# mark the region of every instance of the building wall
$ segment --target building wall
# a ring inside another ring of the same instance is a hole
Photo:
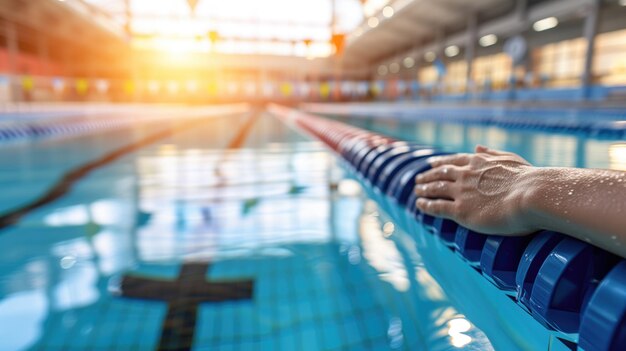
[[[544,44],[530,50],[527,64],[514,68],[510,58],[506,53],[500,52],[475,58],[472,63],[472,91],[494,91],[510,89],[514,80],[517,87],[524,88],[571,88],[580,86],[584,68],[587,43],[585,39],[580,37]],[[608,86],[626,86],[626,29],[598,34],[596,39],[593,66],[593,84]],[[463,58],[459,58],[446,64],[446,73],[441,78],[435,65],[429,64],[418,69],[416,78],[424,88],[450,94],[467,92],[467,64]]]

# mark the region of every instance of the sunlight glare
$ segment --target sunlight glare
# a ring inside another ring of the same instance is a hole
[[[253,0],[233,0],[228,2],[215,0],[200,0],[193,15],[186,0],[131,0],[131,18],[132,43],[135,48],[153,51],[166,52],[175,59],[187,52],[211,52],[235,54],[295,55],[301,57],[325,57],[331,55],[333,50],[305,50],[292,48],[298,43],[310,42],[319,46],[328,46],[332,32],[331,25],[332,11],[331,0],[312,1],[300,0],[269,0],[261,2]],[[360,2],[348,2],[336,3],[336,29],[341,33],[350,33],[364,20]],[[116,10],[106,0],[85,0],[91,4],[112,11],[111,15],[120,23],[125,23],[124,11]],[[217,33],[219,40],[212,39],[210,33]]]

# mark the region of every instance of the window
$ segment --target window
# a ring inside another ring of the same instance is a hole
[[[502,90],[508,88],[508,82],[512,72],[512,63],[510,57],[504,53],[500,53],[494,55],[479,57],[473,61],[473,65],[472,78],[479,89],[480,90],[490,89],[497,90]]]
[[[454,62],[448,63],[446,67],[446,74],[443,78],[445,92],[450,93],[460,93],[465,92],[466,85],[467,79],[466,80],[467,72],[467,62],[464,60],[460,60]]]
[[[438,78],[438,73],[436,68],[434,65],[430,65],[419,70],[418,75],[419,81],[422,85],[426,86],[433,85],[437,82]]]
[[[531,60],[532,70],[543,86],[552,87],[568,87],[579,86],[581,83],[580,79],[584,70],[585,51],[588,44],[584,38],[576,38],[546,45],[533,49],[531,53]]]
[[[607,85],[626,85],[626,30],[620,30],[618,31],[599,34],[596,39],[595,46],[595,53],[593,65],[593,73],[596,83]]]

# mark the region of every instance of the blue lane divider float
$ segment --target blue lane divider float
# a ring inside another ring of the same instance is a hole
[[[434,233],[439,236],[444,243],[449,246],[453,246],[455,242],[457,232],[458,224],[450,220],[445,219],[441,218],[435,218],[433,224],[434,229]]]
[[[397,148],[405,149],[408,145],[408,144],[404,142],[394,142],[389,144],[384,144],[370,150],[370,152],[365,153],[364,157],[360,161],[356,166],[360,175],[363,175],[366,180],[369,173],[370,168],[379,157],[382,157],[388,153],[393,154]]]
[[[434,155],[437,153],[435,149],[429,148],[420,148],[404,154],[389,162],[386,167],[383,168],[379,177],[376,181],[377,187],[383,193],[387,193],[390,187],[397,188],[402,181],[402,177],[406,172],[410,172],[414,168],[412,163],[418,162],[423,159]]]
[[[342,158],[345,164],[367,185],[380,194],[385,196],[385,201],[394,203],[405,211],[395,219],[409,224],[419,221],[452,250],[498,288],[502,290],[545,327],[562,333],[575,341],[580,340],[580,348],[587,351],[622,350],[626,342],[626,261],[596,247],[563,234],[545,231],[525,236],[514,236],[486,235],[472,231],[449,220],[426,215],[417,210],[415,203],[417,199],[414,189],[414,180],[417,175],[430,169],[429,157],[447,154],[430,147],[411,144],[334,121],[276,105],[270,105],[270,112],[301,130],[322,141]]]
[[[532,288],[529,304],[533,315],[536,319],[550,327],[566,333],[578,333],[581,316],[598,284],[618,261],[617,257],[586,243],[568,237],[559,242],[546,258],[540,268]]]
[[[369,168],[368,172],[365,174],[365,178],[369,181],[370,185],[374,185],[378,189],[380,189],[380,184],[378,183],[379,177],[386,167],[391,163],[397,159],[414,151],[417,151],[424,148],[410,145],[394,147],[387,152],[380,155],[374,160]]]
[[[474,266],[479,265],[483,249],[488,236],[483,234],[477,233],[462,226],[458,226],[455,237],[454,247],[457,253],[470,264]]]
[[[626,340],[626,262],[622,261],[612,269],[608,275],[601,282],[586,308],[581,321],[579,347],[585,350],[605,350],[616,351],[623,350]]]
[[[530,241],[530,236],[519,236],[511,237],[492,235],[486,239],[481,255],[480,262],[480,267],[484,276],[501,289],[508,291],[516,291],[516,273],[523,254]]]
[[[535,281],[542,265],[548,256],[560,241],[565,237],[561,234],[549,231],[544,231],[536,235],[528,245],[522,257],[515,277],[517,293],[517,300],[521,305],[530,310],[530,298]]]

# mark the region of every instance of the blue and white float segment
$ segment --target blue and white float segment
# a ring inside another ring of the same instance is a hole
[[[400,120],[412,122],[421,121],[430,121],[459,123],[517,129],[580,135],[586,135],[604,139],[626,139],[626,113],[623,109],[605,108],[587,108],[583,107],[569,108],[550,108],[495,106],[469,106],[465,105],[453,106],[432,106],[416,103],[365,103],[333,104],[314,103],[302,105],[303,110],[313,113],[329,115]]]
[[[136,106],[130,105],[125,107],[116,106],[106,110],[101,110],[97,113],[90,113],[82,114],[71,108],[64,112],[56,111],[46,114],[42,112],[22,112],[18,117],[14,114],[0,114],[0,143],[27,141],[45,138],[66,137],[131,127],[144,123],[158,123],[171,121],[175,122],[178,118],[202,118],[216,116],[237,114],[249,112],[250,108],[248,104],[231,104],[201,107],[169,107],[161,106],[138,110]]]
[[[626,341],[626,261],[606,251],[563,234],[544,231],[529,236],[513,237],[479,234],[450,221],[421,214],[415,207],[414,176],[429,169],[428,157],[439,154],[438,150],[425,146],[413,145],[342,123],[276,105],[270,105],[269,111],[299,130],[321,141],[342,158],[346,167],[361,181],[367,191],[414,240],[425,263],[447,294],[471,320],[485,332],[493,343],[510,350],[511,339],[522,349],[549,350],[569,350],[577,348],[587,351],[622,350]]]

